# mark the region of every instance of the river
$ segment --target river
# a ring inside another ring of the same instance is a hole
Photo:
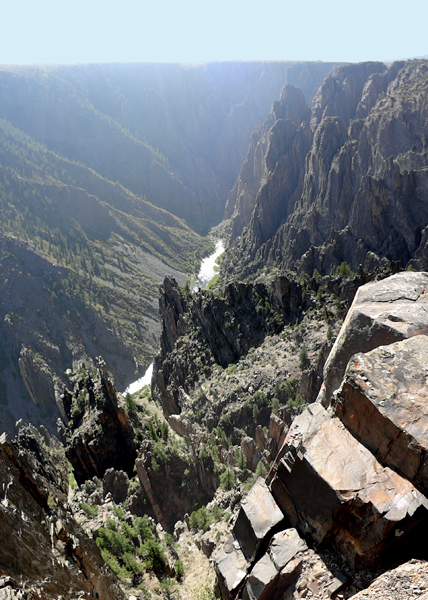
[[[193,291],[197,291],[199,289],[203,289],[207,286],[209,282],[216,274],[216,260],[224,251],[224,243],[220,240],[216,240],[215,245],[215,250],[213,254],[203,259],[201,265]],[[140,390],[145,385],[150,384],[153,370],[153,362],[147,369],[143,377],[130,384],[123,393],[125,394],[129,393],[132,394]]]

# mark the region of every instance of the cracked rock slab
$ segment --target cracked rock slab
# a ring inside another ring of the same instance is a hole
[[[324,368],[324,384],[317,399],[326,406],[330,404],[333,393],[340,387],[348,362],[353,355],[361,352],[366,353],[382,345],[386,345],[418,335],[428,335],[428,272],[401,272],[383,280],[367,283],[359,288]]]
[[[389,345],[380,347],[366,354],[357,354],[349,362],[343,383],[335,398],[335,413],[358,440],[371,450],[382,463],[390,467],[411,481],[426,494],[428,490],[428,463],[427,458],[428,436],[428,337],[423,335]]]
[[[337,418],[330,418],[325,409],[318,405],[316,419],[303,413],[290,428],[287,452],[278,465],[276,476],[272,483],[272,492],[276,500],[293,525],[307,534],[318,544],[329,539],[346,558],[351,565],[370,566],[378,563],[386,550],[404,540],[409,531],[428,517],[428,501],[412,484],[390,469],[381,465],[366,447],[358,442]]]
[[[231,533],[228,538],[221,548],[216,553],[214,560],[214,564],[217,577],[216,587],[220,597],[224,600],[229,600],[239,588],[242,584],[247,574],[249,565],[244,556],[238,542],[235,539]]]
[[[302,559],[295,556],[307,550],[307,545],[300,537],[296,529],[290,528],[279,533],[274,536],[269,546],[268,552],[256,563],[248,576],[243,591],[243,600],[261,600],[278,597],[282,593],[295,581],[301,572],[302,568]]]
[[[259,477],[246,498],[242,501],[241,506],[233,531],[234,535],[238,541],[243,552],[248,561],[254,560],[257,551],[265,538],[274,527],[283,520],[284,516],[273,497],[263,478]]]

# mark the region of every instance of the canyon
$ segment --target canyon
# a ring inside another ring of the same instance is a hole
[[[6,68],[0,70],[2,204],[5,216],[2,227],[2,367],[0,485],[1,532],[6,542],[0,556],[0,598],[175,598],[204,600],[330,598],[393,599],[424,598],[428,587],[425,536],[427,531],[426,382],[428,276],[426,272],[428,61],[418,60],[385,64],[260,63],[193,66],[163,65]],[[217,259],[218,272],[203,290],[189,275],[215,247],[203,234],[214,224],[213,235],[223,240],[225,251]],[[143,373],[153,356],[152,384],[130,395],[117,392]],[[41,554],[32,557],[35,542]]]

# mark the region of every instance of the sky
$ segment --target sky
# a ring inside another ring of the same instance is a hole
[[[1,0],[0,64],[62,64],[124,62],[182,62],[186,63],[235,60],[311,60],[357,62],[369,60],[390,60],[428,55],[428,37],[426,33],[428,18],[428,0],[411,0],[406,3],[389,0],[361,0],[357,3],[344,0],[305,1],[273,0],[262,1],[245,0]]]

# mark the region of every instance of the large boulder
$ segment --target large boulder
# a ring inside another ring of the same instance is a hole
[[[427,495],[428,489],[428,463],[426,455],[428,446],[428,336],[416,336],[388,346],[382,346],[366,354],[356,354],[349,362],[343,382],[335,398],[335,412],[350,432],[377,456],[379,461],[387,465],[411,481]]]
[[[249,565],[238,543],[231,534],[223,545],[217,552],[214,558],[214,562],[217,579],[216,580],[216,595],[221,597],[223,600],[227,600],[235,595],[235,594],[241,586],[247,574]]]
[[[359,288],[324,368],[324,384],[317,399],[326,406],[330,404],[333,393],[340,387],[348,362],[353,355],[359,352],[368,352],[382,345],[386,345],[421,334],[428,335],[428,272],[399,272],[384,280],[367,283]]]
[[[294,421],[289,433],[287,453],[278,464],[276,475],[271,487],[274,498],[292,524],[318,544],[329,539],[352,566],[373,566],[382,561],[383,554],[393,546],[401,546],[409,532],[428,517],[428,500],[409,482],[390,469],[382,467],[375,457],[346,430],[339,419],[330,417],[319,403],[306,411]]]

